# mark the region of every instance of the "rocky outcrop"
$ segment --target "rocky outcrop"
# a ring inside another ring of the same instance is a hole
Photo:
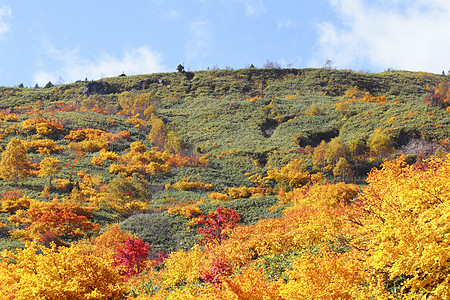
[[[110,85],[106,82],[102,81],[94,81],[86,83],[82,91],[83,96],[84,95],[99,94],[107,94],[112,93],[112,89]]]

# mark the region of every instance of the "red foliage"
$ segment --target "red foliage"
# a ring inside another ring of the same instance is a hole
[[[241,213],[237,213],[236,210],[230,209],[226,209],[222,207],[218,207],[215,213],[211,213],[207,215],[203,215],[199,216],[196,220],[196,225],[203,225],[203,227],[198,228],[197,232],[203,235],[204,240],[198,240],[199,245],[204,245],[210,243],[216,244],[220,244],[222,240],[228,237],[226,230],[233,229],[240,220]]]
[[[53,230],[49,230],[49,231],[42,233],[39,240],[40,243],[47,247],[50,247],[52,242],[53,243],[58,247],[62,246],[66,246],[66,244],[60,240],[58,236]]]
[[[159,252],[153,255],[149,263],[151,264],[148,266],[161,266],[168,257],[168,254],[162,251]]]
[[[218,285],[222,283],[222,277],[224,277],[228,276],[232,274],[232,270],[227,261],[225,258],[218,258],[214,260],[212,265],[210,269],[203,271],[202,276],[203,281],[217,285]]]
[[[115,248],[116,254],[114,255],[115,261],[112,266],[122,266],[125,268],[120,271],[121,275],[127,278],[134,276],[140,273],[145,269],[146,265],[145,260],[147,259],[149,250],[151,249],[150,245],[139,238],[132,238],[128,237],[123,246]]]

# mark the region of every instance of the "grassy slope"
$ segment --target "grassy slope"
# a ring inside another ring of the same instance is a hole
[[[136,94],[153,92],[159,100],[154,103],[158,116],[187,143],[189,153],[203,153],[209,155],[210,164],[208,168],[190,167],[177,168],[169,175],[155,176],[150,184],[163,186],[167,183],[174,183],[184,177],[211,183],[214,191],[223,192],[226,187],[248,185],[252,184],[244,174],[265,173],[267,164],[280,166],[297,156],[297,150],[307,144],[315,146],[323,139],[327,140],[338,136],[345,142],[355,139],[364,139],[377,128],[384,130],[391,135],[397,148],[405,144],[412,138],[437,139],[447,137],[450,129],[450,119],[444,110],[423,104],[423,99],[427,91],[426,86],[436,84],[446,77],[422,73],[402,72],[388,72],[377,74],[368,74],[322,69],[244,69],[240,70],[216,70],[195,72],[192,80],[179,73],[167,73],[102,79],[111,86],[111,94],[83,96],[82,90],[86,83],[80,82],[43,89],[0,88],[0,110],[17,113],[21,121],[36,114],[20,114],[33,108],[38,108],[42,117],[56,119],[64,123],[64,133],[56,138],[59,145],[67,147],[68,141],[62,138],[75,128],[96,128],[114,131],[127,130],[131,132],[131,140],[118,146],[115,151],[121,155],[132,141],[139,140],[151,146],[146,137],[148,132],[124,121],[124,116],[114,114],[120,108],[117,102],[119,94],[126,91]],[[174,216],[164,212],[147,215],[132,216],[126,220],[121,217],[115,218],[113,212],[101,211],[94,215],[97,222],[105,223],[120,221],[125,229],[132,231],[151,242],[155,251],[191,245],[195,239],[195,235],[185,229],[186,217]],[[244,222],[254,223],[258,218],[276,216],[278,211],[271,212],[267,209],[278,202],[275,196],[256,199],[240,199],[220,204],[244,212]],[[383,104],[367,103],[352,103],[339,112],[335,104],[345,100],[343,96],[346,90],[355,86],[376,96],[386,96],[387,102]],[[74,179],[72,175],[81,170],[86,173],[100,175],[106,184],[115,176],[108,173],[108,168],[96,166],[90,163],[93,154],[87,154],[70,170],[65,167],[58,177]],[[169,198],[175,201],[206,198],[207,192],[185,192],[164,190],[153,195],[152,208],[156,210]],[[42,178],[29,178],[21,187],[25,195],[42,201],[41,192],[47,180]],[[108,115],[91,112],[51,112],[60,103],[75,104],[79,108],[94,106],[108,109],[112,114]],[[0,232],[4,238],[3,248],[17,245],[16,241],[9,241],[7,230],[14,228],[11,223]],[[53,156],[68,164],[72,159],[71,152],[65,151]],[[24,133],[6,135],[0,142],[0,146],[4,149],[11,137],[19,135],[23,140],[28,138]],[[316,116],[305,116],[306,110],[316,104],[322,113]],[[201,206],[203,212],[214,209],[219,204],[207,202]],[[45,156],[40,154],[29,154],[30,159],[38,162]],[[18,122],[5,121],[1,127],[19,126]],[[3,192],[16,188],[4,182]],[[1,219],[5,222],[7,215],[1,213]],[[53,196],[65,196],[55,192]]]

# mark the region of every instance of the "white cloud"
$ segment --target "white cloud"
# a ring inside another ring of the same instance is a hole
[[[267,10],[261,0],[243,0],[244,3],[246,8],[246,14],[249,16],[254,16],[258,14],[263,14],[267,12]]]
[[[289,28],[293,26],[293,23],[291,19],[286,19],[288,20],[278,20],[277,27],[278,30],[280,30],[284,28]]]
[[[119,75],[123,72],[127,75],[147,74],[157,72],[163,72],[167,70],[162,64],[162,57],[160,54],[153,52],[147,47],[141,47],[128,50],[124,52],[122,57],[118,58],[107,53],[103,53],[95,60],[86,60],[80,57],[79,53],[79,49],[69,50],[61,50],[48,43],[45,43],[43,52],[37,63],[37,71],[33,76],[34,81],[40,85],[44,85],[50,81],[56,83],[60,77],[66,82],[73,82],[77,80],[92,79],[97,79],[105,77],[110,77]]]
[[[312,61],[310,66],[320,66],[328,59],[332,60],[338,68],[364,68],[368,66],[378,69],[368,71],[378,71],[390,68],[440,73],[442,70],[450,68],[449,54],[450,44],[450,1],[446,0],[385,0],[374,2],[366,0],[329,0],[343,24],[339,26],[330,22],[325,22],[318,25],[319,35],[319,51]]]
[[[209,53],[210,44],[211,40],[210,24],[206,21],[197,21],[190,24],[189,29],[189,34],[188,38],[189,40],[186,46],[186,55],[187,63],[206,57]]]
[[[170,20],[174,20],[178,19],[181,15],[180,12],[179,12],[175,10],[169,10],[169,12],[168,10],[164,16],[165,18]]]
[[[9,6],[3,6],[1,7],[0,8],[0,39],[3,38],[4,38],[4,36],[10,29],[10,28],[9,24],[4,21],[5,16],[6,17],[10,17],[12,16],[12,12]]]

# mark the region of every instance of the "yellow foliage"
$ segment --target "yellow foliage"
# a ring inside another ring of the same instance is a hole
[[[135,152],[144,153],[142,152],[146,151],[146,146],[140,141],[135,141],[130,144],[130,150],[131,152]]]
[[[213,192],[208,194],[208,197],[214,200],[223,201],[228,201],[229,199],[228,195],[225,193],[224,193]]]
[[[112,151],[108,151],[105,149],[100,149],[99,154],[99,156],[93,155],[93,158],[91,159],[91,163],[94,164],[102,166],[104,161],[110,160],[118,162],[121,161],[121,157],[116,153]]]
[[[240,266],[253,258],[251,257],[266,255],[277,255],[291,249],[306,249],[314,246],[324,241],[331,241],[340,231],[342,227],[342,219],[339,214],[339,210],[325,208],[317,209],[311,209],[302,207],[286,211],[283,218],[263,219],[259,220],[257,224],[246,226],[239,226],[233,229],[228,235],[229,237],[213,248],[215,257],[219,257],[226,258],[233,267]]]
[[[63,124],[55,121],[54,120],[50,121],[43,118],[37,117],[32,117],[34,118],[29,118],[21,122],[20,127],[21,125],[21,130],[26,133],[31,132],[35,133],[39,135],[48,135],[60,132],[63,130]]]
[[[248,97],[245,99],[249,101],[252,102],[262,99],[262,97],[258,95],[254,97]]]
[[[2,299],[20,300],[39,299],[65,299],[69,300],[84,299],[116,299],[124,296],[126,290],[122,282],[122,278],[119,274],[118,270],[111,266],[113,258],[90,253],[84,253],[80,247],[73,245],[69,248],[53,246],[49,248],[38,246],[34,242],[26,244],[26,248],[13,251],[6,251],[2,252],[3,259],[0,263],[0,287]]]
[[[206,252],[199,247],[195,246],[189,251],[179,250],[176,252],[171,253],[165,262],[166,269],[163,271],[162,275],[164,280],[164,284],[169,285],[178,285],[189,282],[195,282],[199,281],[202,275],[202,271],[208,263],[206,260],[207,257]]]
[[[14,122],[18,122],[19,120],[19,119],[16,114],[12,113],[11,113],[7,115],[3,115],[2,113],[1,119],[2,119],[6,121]]]
[[[69,135],[64,136],[67,140],[71,141],[68,147],[77,150],[81,150],[89,152],[94,152],[98,151],[102,149],[109,149],[110,145],[115,139],[115,135],[111,133],[108,133],[102,130],[98,129],[87,128],[85,129],[71,130]]]
[[[30,202],[31,198],[27,196],[23,196],[17,199],[6,199],[2,200],[1,207],[1,212],[14,212],[18,210],[27,210],[30,206]]]
[[[305,116],[316,116],[321,115],[321,112],[319,108],[316,104],[315,104],[311,106],[307,109],[306,110],[305,114],[307,115]]]
[[[12,138],[8,143],[5,150],[1,153],[0,168],[0,178],[6,181],[12,181],[15,185],[20,180],[25,177],[33,174],[32,165],[27,159],[27,151],[24,145],[22,140],[16,138]]]
[[[154,113],[151,117],[151,123],[152,125],[151,130],[148,136],[148,138],[152,144],[153,144],[162,149],[164,146],[167,140],[167,128],[162,119],[158,118]]]
[[[105,254],[110,254],[114,253],[116,247],[121,247],[125,242],[128,237],[132,237],[132,233],[122,231],[120,225],[117,224],[107,225],[107,230],[93,238],[92,239],[92,245],[98,248],[96,250],[97,254],[100,251]]]
[[[124,173],[131,175],[134,173],[154,175],[160,173],[168,173],[171,171],[170,162],[176,155],[164,151],[146,150],[146,147],[139,140],[130,144],[130,150],[121,157],[115,156],[104,151],[99,154],[104,157],[118,161],[118,163],[110,166],[109,173]],[[190,160],[186,162],[189,164]]]
[[[228,279],[224,279],[223,288],[221,289],[213,287],[209,288],[205,295],[210,295],[209,299],[234,299],[238,300],[242,299],[263,300],[280,300],[284,299],[279,294],[279,288],[283,285],[279,282],[274,282],[268,281],[262,269],[244,268],[240,274]]]
[[[365,248],[369,250],[368,263],[371,267],[387,274],[388,281],[400,276],[404,277],[402,293],[415,293],[419,297],[427,297],[431,295],[437,299],[450,299],[450,252],[448,251],[450,243],[450,181],[450,154],[443,158],[433,158],[422,165],[408,166],[402,157],[393,162],[384,162],[381,170],[373,169],[367,180],[370,186],[363,188],[364,193],[361,200],[363,210],[369,213],[359,221],[363,224],[362,233],[369,238],[360,242]]]
[[[57,146],[56,142],[52,140],[48,139],[38,139],[36,140],[31,140],[23,141],[23,143],[27,151],[35,151],[41,154],[46,154],[48,155],[53,153],[57,153],[66,148]]]
[[[338,161],[333,169],[333,175],[336,177],[341,176],[343,180],[352,174],[353,170],[353,166],[343,157],[340,157]]]
[[[299,159],[294,159],[280,169],[276,168],[272,168],[267,171],[268,176],[263,179],[267,181],[273,179],[277,182],[279,187],[284,190],[290,190],[297,187],[305,186],[311,184],[316,183],[323,179],[323,174],[321,173],[311,174],[303,168],[303,161]]]
[[[91,158],[91,163],[96,165],[103,166],[103,161],[101,157],[94,155],[93,156],[92,160]]]
[[[363,96],[364,94],[364,92],[360,90],[359,90],[358,86],[353,86],[345,91],[344,96],[344,97],[351,98],[359,98]]]
[[[49,185],[51,186],[52,182],[52,178],[61,171],[62,167],[59,160],[52,157],[45,157],[40,163],[40,169],[38,175],[38,177],[49,177]]]
[[[370,135],[368,141],[367,139],[367,144],[370,149],[371,154],[375,157],[379,158],[381,160],[387,157],[395,151],[395,149],[393,146],[393,142],[390,137],[386,134],[378,130],[376,130]]]
[[[367,293],[367,291],[363,284],[366,278],[363,264],[353,252],[349,252],[342,254],[338,254],[323,248],[321,253],[317,255],[312,255],[308,253],[303,254],[302,257],[293,262],[293,271],[288,271],[289,281],[280,290],[280,295],[285,299],[297,299],[301,300],[306,299],[371,299]]]
[[[165,189],[186,190],[190,190],[197,189],[201,190],[202,189],[209,190],[213,187],[211,186],[213,185],[195,181],[193,182],[189,181],[189,177],[184,177],[183,176],[182,181],[179,181],[174,184],[167,184],[165,185]]]
[[[242,187],[231,187],[227,189],[227,192],[231,199],[246,198],[251,196],[252,194],[250,190],[250,188],[244,186]]]
[[[186,205],[175,205],[168,208],[168,213],[173,214],[181,214],[185,216],[187,218],[191,218],[196,215],[198,215],[202,213],[202,211],[198,206],[197,204],[188,204]]]
[[[107,160],[120,161],[120,157],[117,153],[110,151],[104,150],[106,149],[101,149],[99,152],[99,154],[102,160],[105,161]]]
[[[139,127],[147,123],[146,121],[140,118],[139,119],[139,114],[137,114],[133,116],[126,119],[124,120],[127,122],[134,124],[135,127]]]
[[[279,199],[284,203],[294,203],[296,207],[306,206],[312,208],[329,207],[333,207],[340,204],[342,205],[346,204],[350,204],[353,199],[357,196],[360,190],[358,186],[353,184],[347,184],[342,182],[334,184],[317,184],[313,185],[309,188],[297,188],[292,191],[288,192],[281,191],[278,195]]]
[[[66,191],[68,186],[71,184],[70,180],[57,178],[58,179],[55,179],[56,183],[57,181],[56,188],[62,191]]]

